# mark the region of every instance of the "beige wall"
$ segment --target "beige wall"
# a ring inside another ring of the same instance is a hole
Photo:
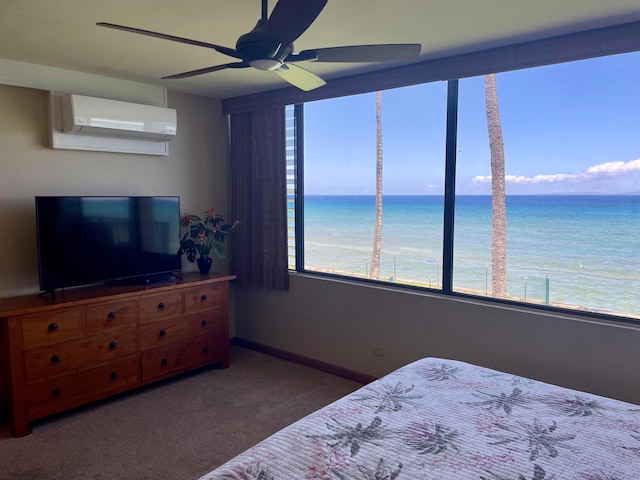
[[[178,118],[178,135],[169,143],[169,156],[157,156],[49,149],[48,98],[46,91],[4,85],[0,86],[0,297],[38,291],[38,277],[35,223],[34,195],[180,195],[182,211],[202,212],[212,206],[222,213],[226,212],[228,195],[227,186],[228,138],[226,117],[221,115],[221,105],[218,100],[169,91],[169,107],[177,109]],[[195,266],[183,260],[183,270],[193,270]],[[217,270],[225,270],[227,265],[221,262],[213,267]]]
[[[637,375],[640,362],[640,329],[622,325],[609,325],[584,319],[548,315],[530,310],[506,308],[424,294],[322,279],[296,274],[291,279],[290,292],[248,290],[236,293],[236,336],[370,375],[381,376],[406,363],[422,357],[431,356],[462,360],[529,377],[640,404],[640,382]],[[386,354],[383,358],[371,354],[371,345],[384,347]]]

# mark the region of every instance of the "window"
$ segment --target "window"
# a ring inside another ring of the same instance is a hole
[[[296,224],[295,218],[296,180],[296,164],[297,154],[295,112],[295,107],[291,105],[286,107],[285,113],[286,159],[287,218],[288,240],[288,261],[289,269],[296,270],[295,228]]]
[[[491,263],[501,256],[492,251],[492,176],[484,77],[461,79],[459,86],[456,204],[453,282],[455,291],[575,309],[640,317],[640,169],[640,53],[599,58],[497,74],[495,79],[504,154],[506,241],[504,273],[495,272]]]
[[[446,104],[446,84],[440,82],[382,92],[380,96],[380,123],[378,123],[376,93],[365,94],[309,103],[304,105],[304,266],[305,270],[438,288],[441,270],[444,160]],[[382,142],[383,199],[382,206],[382,240],[380,244],[378,265],[373,250],[376,215],[377,155],[378,141]]]
[[[302,222],[295,225],[305,234],[297,237],[303,260],[297,269],[441,291],[446,294],[470,295],[555,308],[640,319],[640,135],[640,53],[632,53],[496,74],[495,78],[504,160],[506,239],[503,275],[493,261],[500,255],[492,250],[492,171],[484,77],[459,79],[454,100],[447,103],[447,83],[436,82],[382,91],[382,229],[379,270],[375,269],[376,179],[377,152],[376,93],[363,94],[305,103],[297,112],[304,117],[304,130],[295,132],[305,145],[298,160],[304,166]],[[449,155],[456,178],[446,179],[447,106],[458,118],[454,155]],[[454,222],[446,221],[444,190],[445,180],[455,181]],[[452,238],[449,250],[445,240]]]

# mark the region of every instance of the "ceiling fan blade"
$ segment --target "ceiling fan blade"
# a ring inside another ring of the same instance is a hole
[[[421,44],[381,44],[378,45],[344,46],[301,51],[298,55],[303,56],[316,52],[318,62],[383,62],[409,60],[417,58],[420,54]]]
[[[248,62],[238,62],[232,63],[219,65],[185,72],[168,76],[162,77],[162,79],[178,79],[190,77],[200,75],[217,71],[229,68],[246,68],[250,66]]]
[[[305,91],[309,91],[327,84],[324,80],[316,75],[296,65],[289,65],[285,64],[273,71],[280,76],[280,77],[294,86]]]
[[[327,0],[279,0],[275,6],[267,22],[265,29],[265,35],[270,38],[277,40],[286,46],[290,45],[301,35],[305,32],[317,17],[326,5]]]
[[[243,59],[236,50],[230,48],[209,43],[161,33],[141,29],[103,22],[99,22],[95,24],[98,26],[120,30],[132,33],[139,34],[172,41],[214,49],[220,53],[239,59]]]

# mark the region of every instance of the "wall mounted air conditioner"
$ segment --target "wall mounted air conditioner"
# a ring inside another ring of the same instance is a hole
[[[133,138],[165,142],[174,138],[177,130],[177,117],[175,109],[72,94],[63,94],[60,99],[62,118],[62,132],[92,135]]]

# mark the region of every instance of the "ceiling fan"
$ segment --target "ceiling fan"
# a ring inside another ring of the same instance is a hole
[[[218,45],[156,32],[104,22],[97,22],[98,26],[214,49],[218,52],[234,58],[240,61],[198,69],[164,77],[162,79],[176,79],[190,77],[230,68],[245,68],[252,67],[260,70],[273,71],[283,79],[298,88],[307,91],[320,87],[326,83],[322,78],[301,67],[296,63],[313,61],[322,62],[383,62],[409,60],[418,57],[421,48],[421,44],[389,44],[345,46],[304,50],[298,53],[294,51],[293,42],[305,32],[325,7],[327,0],[279,0],[268,18],[267,0],[262,0],[262,16],[253,29],[249,32],[240,36],[234,49]]]

